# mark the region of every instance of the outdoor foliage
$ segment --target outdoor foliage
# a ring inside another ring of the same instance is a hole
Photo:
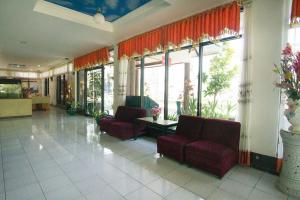
[[[102,78],[101,73],[93,72],[88,74],[88,84],[89,86],[87,91],[87,95],[89,99],[87,107],[88,112],[91,114],[92,114],[98,110],[100,109],[100,103],[98,103],[101,97],[102,91]]]
[[[207,74],[203,74],[203,82],[206,87],[203,94],[207,102],[203,102],[201,115],[205,117],[216,118],[223,118],[227,119],[232,118],[231,114],[236,108],[236,104],[229,100],[225,103],[221,103],[218,98],[223,93],[230,89],[231,82],[237,72],[237,66],[229,66],[234,53],[233,49],[229,47],[225,42],[221,52],[213,57],[211,60],[209,71]]]

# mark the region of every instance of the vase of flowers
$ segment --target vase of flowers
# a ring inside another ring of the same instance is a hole
[[[281,60],[280,65],[275,65],[274,71],[280,75],[280,82],[276,83],[276,87],[280,88],[284,92],[287,97],[287,108],[284,113],[284,114],[292,126],[289,129],[289,130],[300,134],[300,52],[293,53],[291,46],[288,44],[282,52],[282,56]]]
[[[160,108],[156,106],[157,107],[152,108],[151,110],[152,118],[153,116],[153,121],[157,121],[158,118],[161,112],[161,108]]]

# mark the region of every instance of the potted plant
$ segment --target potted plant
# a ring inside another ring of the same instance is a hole
[[[73,102],[71,102],[69,106],[67,108],[67,113],[70,115],[75,115],[76,114],[79,107],[80,106],[78,102],[77,104],[74,100]]]
[[[153,121],[157,121],[158,118],[161,112],[161,108],[156,106],[157,107],[155,107],[151,109],[151,113],[153,118]]]
[[[274,72],[280,75],[280,82],[276,83],[276,87],[280,88],[284,92],[287,97],[287,108],[284,113],[284,114],[292,126],[288,129],[294,132],[300,134],[300,52],[294,53],[292,50],[291,46],[288,44],[282,52],[282,56],[281,60],[280,65],[275,65]]]
[[[93,112],[92,116],[95,120],[98,125],[101,125],[99,123],[101,118],[110,116],[108,111],[103,111],[105,112]]]

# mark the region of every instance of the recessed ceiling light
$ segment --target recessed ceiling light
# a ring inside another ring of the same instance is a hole
[[[37,65],[37,67],[41,67],[41,65]]]
[[[21,65],[16,65],[17,68],[21,67],[19,66]]]

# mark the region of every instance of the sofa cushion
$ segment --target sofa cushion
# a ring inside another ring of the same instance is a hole
[[[235,151],[238,151],[239,147],[240,131],[240,124],[241,123],[232,121],[216,119],[205,119],[202,134],[202,139],[211,141],[217,143],[222,144],[230,148]]]
[[[135,131],[135,125],[131,123],[118,121],[114,121],[116,122],[111,123],[108,133],[113,136],[117,137],[124,140],[124,139],[128,139],[134,137]]]
[[[204,119],[200,117],[193,116],[181,115],[179,118],[178,124],[176,130],[176,134],[188,136],[186,137],[193,139],[198,139],[201,135],[202,130],[203,126]]]
[[[104,131],[108,131],[111,124],[112,123],[116,121],[114,118],[110,117],[103,117],[105,118],[101,118],[99,121],[100,130]]]
[[[232,168],[233,166],[237,164],[238,158],[238,153],[234,151],[230,148],[224,145],[205,140],[201,141],[197,141],[186,145],[185,152],[185,160],[187,163],[199,168],[206,170],[219,176],[220,177],[224,176],[226,172]]]
[[[185,161],[184,160],[184,151],[185,145],[194,141],[196,141],[183,135],[180,135],[176,134],[174,135],[170,135],[162,136],[157,139],[157,152],[165,155],[181,162]]]
[[[213,161],[216,163],[219,163],[231,156],[236,154],[231,148],[227,147],[224,145],[205,140],[201,140],[199,141],[198,141],[188,144],[186,148],[186,151],[190,151],[189,152],[197,155],[194,156],[201,158],[201,159],[205,159]]]

